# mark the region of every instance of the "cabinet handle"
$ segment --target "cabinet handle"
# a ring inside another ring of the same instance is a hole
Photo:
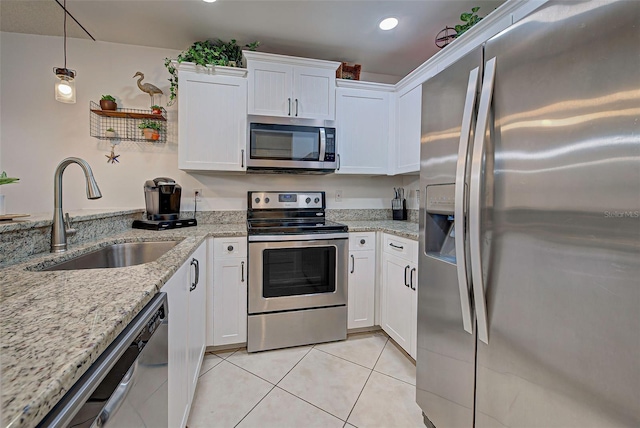
[[[416,268],[412,268],[410,272],[410,288],[415,291],[416,289],[416,287],[414,285],[414,272],[416,272]]]
[[[298,99],[295,99],[295,115],[297,118],[298,114]]]
[[[244,159],[244,154],[245,150],[243,148],[241,151],[241,168],[244,168],[245,164]]]
[[[244,267],[245,263],[243,260],[241,263],[241,282],[244,282],[245,281],[244,276]]]
[[[403,246],[399,246],[392,243],[389,243],[389,247],[390,246],[394,248],[401,249],[405,248]]]
[[[355,267],[355,259],[353,254],[351,255],[350,255],[352,263],[352,267],[350,271],[350,273],[354,273]]]
[[[407,281],[407,271],[409,270],[410,266],[411,265],[407,265],[405,268],[404,275],[404,284],[405,286],[410,287],[409,283]]]
[[[196,289],[199,282],[199,262],[197,259],[193,258],[190,264],[195,267],[195,281],[191,284],[190,288],[190,292]]]
[[[291,116],[291,98],[288,98],[288,116]]]
[[[363,245],[367,242],[363,239],[361,239],[360,242],[361,245]]]
[[[337,170],[340,170],[340,154],[335,155],[337,156]]]
[[[234,247],[231,245],[230,244],[227,248],[228,251],[230,252],[234,250]]]

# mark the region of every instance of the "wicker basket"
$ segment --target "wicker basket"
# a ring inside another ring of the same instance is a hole
[[[360,80],[361,64],[356,64],[350,67],[347,62],[342,62],[338,69],[336,71],[336,78],[346,79],[351,80]]]

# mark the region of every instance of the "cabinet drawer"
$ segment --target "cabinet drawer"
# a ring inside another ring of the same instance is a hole
[[[229,238],[214,238],[214,257],[216,260],[232,258],[239,258],[247,256],[247,237],[231,237]]]
[[[361,232],[359,233],[353,232],[349,234],[349,251],[368,250],[375,250],[375,232]]]
[[[417,261],[417,241],[399,237],[385,233],[383,236],[383,251],[386,253],[393,254],[408,261]]]

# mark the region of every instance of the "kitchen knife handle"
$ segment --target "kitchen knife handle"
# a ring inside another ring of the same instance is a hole
[[[350,273],[354,273],[355,267],[355,259],[353,254],[350,255],[350,256],[352,263],[352,267],[350,271]]]
[[[496,69],[496,59],[495,57],[486,62],[484,76],[478,110],[478,114],[474,142],[471,170],[469,216],[470,250],[473,288],[478,330],[478,338],[487,345],[489,339],[488,324],[481,255],[481,202],[483,178],[483,163],[485,144],[487,138],[486,134],[489,126],[490,113]]]
[[[414,285],[414,279],[413,281],[414,276],[414,272],[416,272],[416,268],[412,268],[410,272],[410,288],[415,291],[416,289],[416,287]]]
[[[404,285],[408,287],[410,287],[410,285],[407,280],[407,273],[410,267],[410,265],[408,265],[405,267],[404,274]]]
[[[291,98],[288,98],[288,116],[291,116]]]
[[[245,263],[243,260],[241,263],[241,282],[244,282],[245,281],[244,274],[244,269]]]
[[[479,66],[470,71],[463,114],[459,144],[457,166],[456,170],[454,215],[456,224],[455,239],[456,266],[462,315],[463,329],[473,335],[473,322],[470,298],[469,276],[467,268],[466,235],[466,197],[465,193],[466,187],[467,157],[473,119],[473,111],[475,107],[479,78]]]

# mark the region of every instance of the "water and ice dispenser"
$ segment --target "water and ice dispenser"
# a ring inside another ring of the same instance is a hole
[[[425,224],[425,251],[427,255],[452,264],[456,264],[455,239],[455,231],[456,227],[454,213],[455,189],[455,184],[443,184],[439,185],[431,185],[426,187]]]

